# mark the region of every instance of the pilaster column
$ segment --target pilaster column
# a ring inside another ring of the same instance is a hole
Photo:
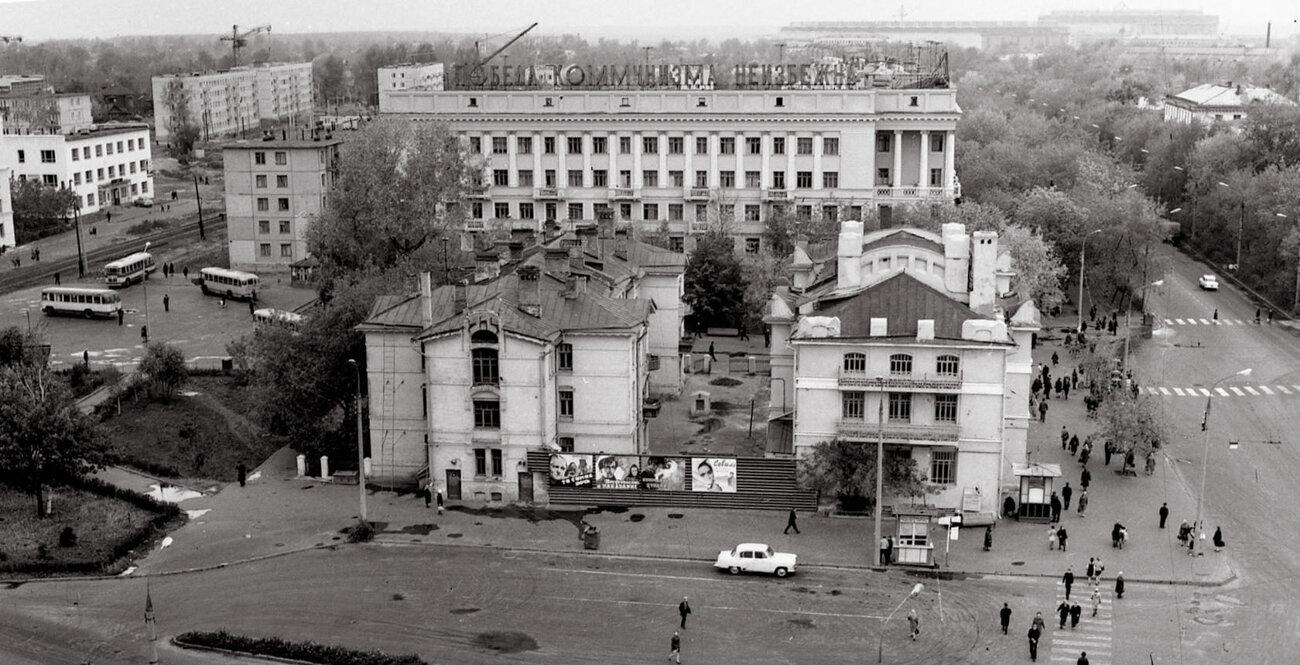
[[[719,164],[718,160],[720,145],[720,136],[715,133],[710,132],[708,135],[708,143],[709,173],[708,177],[709,187],[716,188],[720,187]]]
[[[657,155],[658,187],[669,187],[667,158],[668,152],[668,134],[662,131],[658,136],[659,150]]]
[[[891,148],[893,152],[893,165],[891,173],[891,186],[897,188],[903,185],[901,178],[902,158],[901,150],[902,146],[903,130],[894,130]]]
[[[955,196],[955,130],[948,130],[945,132],[944,151],[944,181],[945,195],[950,196]]]
[[[593,137],[588,133],[582,133],[582,144],[583,148],[582,153],[583,189],[589,189],[593,186],[592,165]]]
[[[813,179],[812,186],[813,190],[819,190],[823,189],[822,167],[823,149],[823,139],[822,134],[818,133],[813,135]]]
[[[921,187],[929,187],[929,178],[928,174],[929,166],[929,156],[930,150],[929,131],[924,130],[919,133],[920,137],[920,141],[919,174],[920,178],[918,184]]]
[[[533,171],[534,187],[544,185],[544,173],[542,166],[543,138],[540,132],[533,134]]]
[[[508,186],[518,186],[517,167],[517,135],[512,132],[507,134],[507,154]]]

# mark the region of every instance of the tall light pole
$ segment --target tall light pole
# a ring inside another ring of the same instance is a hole
[[[149,328],[150,322],[148,304],[147,285],[149,273],[147,263],[144,272],[144,276],[141,281],[144,298],[144,311],[146,320],[142,336],[145,344],[147,345],[149,341]],[[145,242],[144,251],[147,252],[152,242]]]
[[[883,641],[885,628],[888,622],[892,617],[902,606],[908,600],[918,595],[924,590],[924,584],[916,583],[910,592],[899,604],[882,622],[878,645],[878,664],[883,662]]]
[[[1089,237],[1094,234],[1101,232],[1103,229],[1096,229],[1085,234],[1082,241],[1080,261],[1078,309],[1078,317],[1077,330],[1082,330],[1083,321],[1082,316],[1084,309],[1084,291],[1086,252],[1086,244]]]
[[[1210,413],[1213,394],[1220,383],[1238,376],[1250,376],[1252,368],[1247,368],[1221,378],[1214,383],[1209,391],[1203,415],[1202,427],[1203,437],[1203,454],[1202,475],[1197,505],[1196,517],[1193,527],[1193,547],[1196,555],[1201,557],[1203,546],[1200,542],[1200,536],[1203,531],[1201,520],[1205,489],[1208,461],[1209,442],[1208,419]]]
[[[882,538],[883,468],[884,426],[884,403],[887,397],[884,391],[884,376],[877,376],[876,379],[879,389],[878,419],[876,467],[876,483],[874,513],[874,539],[876,553],[875,557],[877,566],[885,564],[880,558],[881,557],[879,544]]]
[[[1240,209],[1238,231],[1236,245],[1236,257],[1233,266],[1233,270],[1240,271],[1242,236],[1244,227],[1245,207],[1245,201],[1244,192],[1242,192],[1240,204]],[[1222,187],[1232,189],[1232,185],[1222,181],[1218,181],[1217,184]]]
[[[355,400],[356,406],[357,443],[358,465],[358,476],[360,511],[360,518],[363,522],[367,521],[364,458],[362,426],[362,410],[361,379],[358,364],[355,359],[348,359],[348,363],[353,366],[356,382],[356,396]]]

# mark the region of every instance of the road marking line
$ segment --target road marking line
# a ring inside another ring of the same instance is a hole
[[[1160,387],[1159,390],[1160,391],[1162,395],[1167,396],[1171,394],[1171,393],[1168,388],[1164,387]]]
[[[1229,320],[1226,319],[1221,321],[1222,325],[1234,325],[1240,323],[1239,321]]]
[[[1235,387],[1229,387],[1229,389],[1233,391],[1237,396],[1245,396],[1245,392],[1244,394],[1239,388]]]
[[[1244,386],[1244,390],[1248,392],[1252,395],[1258,396],[1259,394],[1253,387],[1249,386]]]
[[[1221,396],[1229,396],[1229,395],[1225,388],[1219,387],[1214,390]]]
[[[1176,387],[1172,388],[1172,389],[1177,396],[1185,396],[1183,390],[1179,388]]]
[[[1148,386],[1143,386],[1142,389],[1144,391],[1148,394],[1158,394],[1158,390],[1154,387]]]
[[[1209,396],[1211,392],[1207,389],[1201,388],[1199,388],[1195,390],[1198,390],[1201,394],[1201,396]]]
[[[1292,394],[1292,390],[1291,392],[1286,386],[1285,386],[1280,385],[1275,387],[1284,394],[1288,395]]]
[[[1261,386],[1258,387],[1260,391],[1264,392],[1264,394],[1269,395],[1274,395],[1275,393],[1270,389],[1266,386]]]
[[[1165,325],[1172,325],[1176,322],[1175,321],[1174,319],[1166,319],[1168,318],[1164,319]],[[1177,324],[1181,324],[1181,320],[1177,320]]]

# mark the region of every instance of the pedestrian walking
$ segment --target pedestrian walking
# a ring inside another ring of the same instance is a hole
[[[911,609],[908,616],[908,620],[911,637],[912,640],[915,640],[919,634],[919,618],[916,613],[915,609]]]
[[[1254,322],[1257,326],[1260,324],[1261,314],[1261,309],[1257,307],[1255,314]]]
[[[54,274],[54,282],[56,286],[62,285],[61,284],[61,279],[60,272],[56,271]]]
[[[879,545],[880,565],[884,565],[888,563],[889,551],[889,542],[888,538],[882,536]]]
[[[1077,660],[1075,665],[1089,665],[1089,660],[1088,660],[1086,652],[1081,652],[1080,656]]]
[[[188,279],[189,269],[188,271],[188,266],[184,266],[182,271],[184,279]]]
[[[1063,600],[1056,609],[1059,619],[1058,629],[1063,629],[1069,617],[1070,609],[1070,605],[1068,601]]]
[[[1095,558],[1090,556],[1088,564],[1085,570],[1085,574],[1091,584],[1095,574]]]
[[[1059,522],[1062,508],[1062,504],[1059,497],[1057,495],[1055,491],[1051,495],[1049,504],[1051,513],[1050,520],[1053,523]]]
[[[1217,526],[1212,539],[1216,552],[1221,550],[1226,544],[1222,536],[1221,527]]]
[[[119,326],[122,326],[124,323],[124,314],[123,310],[119,308],[117,311],[117,317]]]
[[[440,489],[435,492],[435,501],[438,515],[442,515],[444,511],[444,495]]]
[[[1070,436],[1069,432],[1067,430],[1065,425],[1062,425],[1060,436],[1063,450],[1067,448]]]
[[[111,211],[107,211],[106,214],[106,223],[111,223],[112,215]]]
[[[237,466],[237,478],[240,486],[243,487],[246,485],[247,471],[246,465],[241,461]]]
[[[710,342],[708,352],[710,360],[716,360],[714,342]]]
[[[1091,595],[1091,607],[1092,609],[1091,616],[1096,618],[1100,605],[1100,593],[1098,587],[1094,586]]]
[[[1097,316],[1096,315],[1096,308],[1094,303],[1090,308],[1089,313],[1089,319],[1096,321]]]
[[[684,596],[682,600],[679,604],[679,612],[681,619],[680,628],[685,629],[686,627],[686,619],[688,615],[692,613],[688,598]]]
[[[256,315],[255,314],[255,306],[253,301],[249,299],[248,305],[250,316]]]
[[[1049,547],[1049,551],[1054,550],[1056,546],[1057,542],[1057,532],[1055,527],[1049,525],[1048,537]]]
[[[163,303],[165,312],[170,312],[170,300],[168,294],[164,294],[163,299]]]
[[[1068,567],[1063,577],[1063,582],[1065,590],[1065,599],[1069,599],[1071,591],[1075,578],[1072,568]]]
[[[1078,449],[1080,444],[1077,434],[1072,436],[1066,449],[1070,451],[1072,456],[1077,449]]]
[[[1073,491],[1068,482],[1064,486],[1061,492],[1062,500],[1062,510],[1068,510],[1070,506],[1070,503]]]
[[[671,639],[670,648],[670,653],[667,659],[676,663],[680,663],[680,650],[681,644],[679,632],[675,631]]]
[[[1062,394],[1062,399],[1067,399],[1068,401],[1070,391],[1072,387],[1070,382],[1067,378],[1063,382],[1062,388],[1058,389]]]
[[[1036,624],[1031,626],[1028,632],[1029,648],[1031,659],[1031,661],[1036,662],[1037,654],[1038,642],[1041,635],[1041,631]]]
[[[1067,541],[1068,535],[1066,530],[1063,526],[1058,529],[1057,535],[1060,551],[1065,552],[1067,548]]]
[[[1216,307],[1213,312],[1213,321],[1217,323],[1218,319],[1218,311]]]
[[[89,360],[88,349],[83,349],[83,366],[87,368],[89,367]]]
[[[220,301],[220,308],[224,310],[226,307],[226,298],[221,296]]]
[[[986,526],[986,530],[984,536],[984,551],[990,551],[992,546],[992,526]]]
[[[1274,310],[1270,307],[1267,313],[1268,315],[1267,323],[1271,324],[1273,323],[1274,315]]]
[[[1072,369],[1071,374],[1071,388],[1077,388],[1078,380],[1078,373],[1077,369]]]
[[[895,545],[895,541],[893,536],[889,536],[887,539],[886,557],[885,562],[892,565],[892,553]]]
[[[1051,395],[1053,387],[1052,381],[1044,375],[1044,399],[1051,399]]]
[[[1080,518],[1084,517],[1086,508],[1089,500],[1087,491],[1085,488],[1082,492],[1078,500],[1078,507],[1077,511]]]
[[[1040,424],[1041,423],[1045,422],[1045,415],[1048,410],[1048,406],[1046,400],[1039,402],[1038,408],[1040,420]]]
[[[1051,359],[1052,361],[1052,365],[1055,366],[1059,364],[1059,357],[1057,353],[1053,352]]]
[[[789,530],[793,528],[798,535],[800,532],[797,525],[797,517],[795,509],[791,508],[788,514],[787,524],[783,533],[784,534],[788,534]]]
[[[422,492],[426,508],[427,509],[431,508],[433,497],[433,486],[431,481],[423,490]]]
[[[1007,603],[1004,602],[1004,605],[1000,612],[1001,629],[1004,635],[1008,633],[1008,629],[1012,613]]]
[[[1095,587],[1099,587],[1100,580],[1104,572],[1104,564],[1101,557],[1097,557],[1094,569],[1094,577],[1089,578],[1089,583]]]
[[[1166,522],[1169,514],[1169,510],[1166,503],[1162,503],[1162,505],[1158,512],[1159,516],[1159,528],[1162,529],[1166,528]]]
[[[1089,470],[1085,467],[1081,473],[1081,478],[1080,482],[1082,488],[1086,491],[1090,484],[1091,474]]]
[[[1115,590],[1115,594],[1118,599],[1122,599],[1124,591],[1125,585],[1122,571],[1116,575]]]
[[[1076,602],[1071,605],[1070,611],[1071,627],[1073,629],[1077,627],[1080,618],[1082,614],[1082,607]]]

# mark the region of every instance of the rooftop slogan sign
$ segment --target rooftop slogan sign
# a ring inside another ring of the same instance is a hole
[[[484,66],[460,64],[453,67],[452,86],[456,89],[634,89],[708,90],[720,87],[735,89],[762,88],[837,88],[856,87],[866,75],[903,75],[902,67],[878,66],[868,69],[842,63],[804,63],[800,64],[740,64],[718,72],[710,64],[623,64],[581,64],[489,65]]]

